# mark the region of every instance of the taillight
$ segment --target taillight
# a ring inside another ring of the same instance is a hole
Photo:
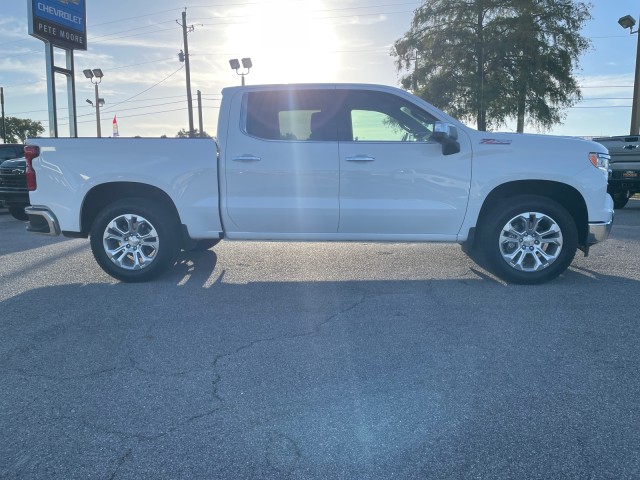
[[[28,190],[32,191],[36,190],[37,185],[36,180],[36,175],[32,165],[32,160],[40,155],[40,147],[32,145],[26,145],[24,149],[26,164],[26,181]]]

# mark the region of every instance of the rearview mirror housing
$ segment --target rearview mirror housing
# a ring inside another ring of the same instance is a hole
[[[446,122],[436,122],[431,137],[432,139],[442,144],[443,155],[449,155],[461,152],[460,151],[460,145],[457,140],[458,138],[458,132],[455,126]]]

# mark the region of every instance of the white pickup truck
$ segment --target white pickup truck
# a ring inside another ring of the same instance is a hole
[[[608,152],[602,145],[576,138],[480,132],[469,128],[415,96],[393,87],[356,84],[314,84],[234,87],[224,89],[218,124],[217,143],[209,139],[32,139],[26,149],[30,193],[29,232],[88,238],[97,263],[109,274],[123,281],[145,281],[157,276],[174,264],[180,250],[209,249],[220,240],[456,242],[505,281],[526,284],[542,283],[560,275],[570,265],[578,248],[587,254],[590,246],[607,238],[613,220],[613,202],[607,191]]]

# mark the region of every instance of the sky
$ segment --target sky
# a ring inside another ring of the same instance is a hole
[[[99,68],[105,73],[99,87],[99,96],[106,101],[100,112],[102,136],[112,136],[115,115],[120,136],[175,136],[180,129],[188,129],[185,70],[177,55],[184,48],[181,18],[186,7],[189,51],[195,128],[198,124],[196,92],[201,91],[204,131],[215,136],[222,87],[240,84],[241,78],[229,65],[229,59],[251,57],[253,66],[245,77],[246,84],[312,82],[354,82],[399,86],[400,77],[390,53],[393,43],[409,29],[413,13],[421,2],[397,0],[212,0],[87,0],[87,51],[74,50],[78,127],[78,137],[96,137],[96,111],[86,100],[95,100],[94,87],[81,70]],[[592,0],[592,18],[581,33],[592,40],[592,48],[580,58],[580,70],[575,72],[584,97],[576,106],[567,110],[564,122],[543,133],[589,137],[629,134],[638,35],[623,29],[617,22],[620,17],[630,15],[638,19],[640,0]],[[41,121],[48,137],[49,131],[44,42],[28,35],[28,0],[0,0],[0,86],[4,87],[5,115]],[[59,137],[69,136],[66,84],[62,76],[56,74],[59,127]],[[65,67],[64,51],[57,50],[55,65]],[[515,122],[502,127],[501,131],[515,131]],[[538,133],[528,126],[524,131]]]

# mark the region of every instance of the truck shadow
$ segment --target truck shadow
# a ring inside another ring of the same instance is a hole
[[[6,208],[0,208],[0,255],[4,255],[14,253],[26,251],[32,249],[54,244],[68,241],[73,239],[60,236],[56,237],[34,234],[26,231],[27,222],[14,219],[10,214]]]

